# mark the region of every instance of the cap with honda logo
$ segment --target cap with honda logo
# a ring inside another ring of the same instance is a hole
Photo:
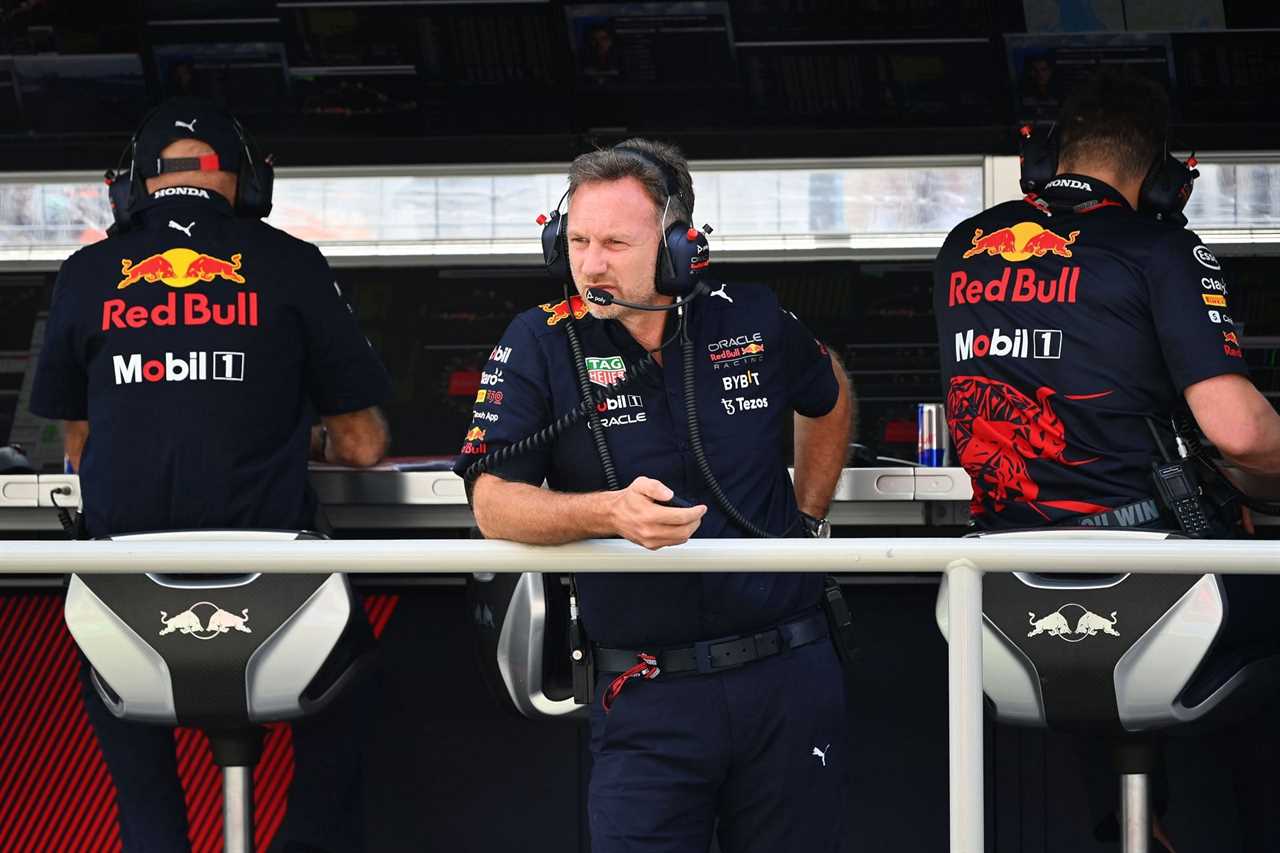
[[[137,136],[136,165],[143,178],[154,177],[164,172],[183,171],[238,171],[243,153],[243,143],[232,116],[213,102],[197,98],[182,97],[167,100],[149,117]],[[203,156],[161,160],[161,152],[172,143],[184,139],[197,139],[210,146],[215,153]]]

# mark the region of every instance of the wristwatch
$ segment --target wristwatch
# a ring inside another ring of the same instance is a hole
[[[819,538],[826,539],[831,537],[831,526],[828,518],[824,517],[819,519],[805,513],[801,512],[801,519],[810,538]]]

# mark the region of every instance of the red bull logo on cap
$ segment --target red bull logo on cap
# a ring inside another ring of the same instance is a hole
[[[117,290],[123,290],[140,281],[144,280],[150,283],[162,282],[169,287],[184,288],[199,282],[209,282],[219,278],[241,284],[246,281],[239,273],[242,254],[233,254],[229,261],[185,248],[174,248],[159,254],[152,255],[136,263],[129,259],[121,259],[121,273],[123,277],[117,285]]]
[[[985,234],[981,228],[976,229],[972,241],[972,247],[961,256],[965,259],[984,254],[991,256],[998,255],[1007,261],[1018,262],[1051,254],[1065,258],[1071,258],[1073,254],[1069,247],[1074,243],[1081,231],[1073,231],[1065,238],[1033,222],[1022,222]]]
[[[475,442],[484,441],[486,433],[485,429],[477,427],[472,427],[467,433],[465,437],[465,442]]]

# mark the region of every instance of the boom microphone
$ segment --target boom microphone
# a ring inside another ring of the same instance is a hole
[[[704,284],[699,283],[688,296],[679,298],[669,305],[661,305],[657,306],[628,302],[615,298],[609,291],[592,288],[588,288],[585,293],[585,299],[595,305],[606,306],[615,304],[629,309],[647,311],[669,311],[680,307],[688,303],[707,290]]]

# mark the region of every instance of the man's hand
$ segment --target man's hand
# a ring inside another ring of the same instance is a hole
[[[585,493],[563,493],[519,482],[503,480],[493,474],[482,474],[475,482],[472,492],[472,504],[478,526],[486,537],[539,545],[555,545],[595,538],[620,536],[649,549],[684,543],[696,531],[707,508],[702,505],[690,508],[665,507],[658,502],[672,499],[672,490],[656,480],[640,477],[623,490]]]
[[[385,419],[377,406],[345,414],[324,416],[322,420],[327,439],[324,445],[324,462],[359,467],[369,467],[378,463],[385,455],[389,442],[389,433]],[[314,443],[316,436],[313,431],[312,439]]]
[[[87,420],[79,421],[63,421],[64,453],[71,465],[73,472],[79,473],[81,458],[89,433],[89,424]]]
[[[661,502],[670,500],[674,495],[672,490],[659,481],[642,476],[636,478],[630,485],[620,491],[604,493],[610,501],[609,514],[611,525],[619,536],[651,550],[686,542],[698,528],[707,510],[705,505],[683,508],[663,506]]]

